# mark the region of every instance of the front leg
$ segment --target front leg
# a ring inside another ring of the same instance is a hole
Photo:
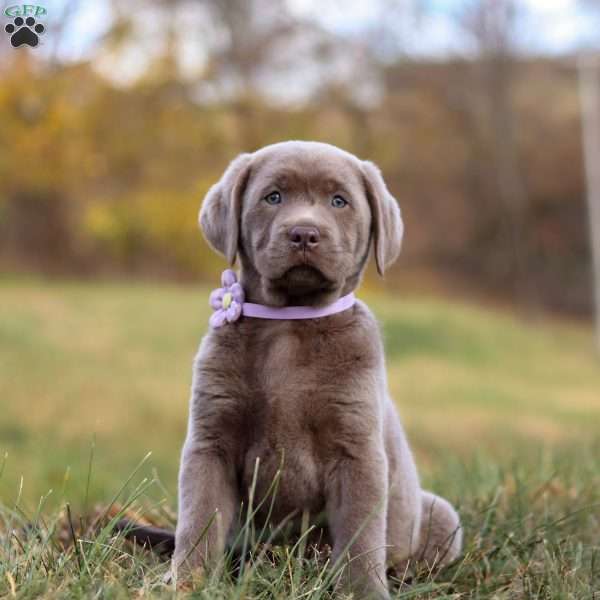
[[[346,455],[336,463],[331,472],[327,492],[327,517],[333,540],[333,560],[335,564],[347,558],[342,579],[347,589],[356,593],[356,598],[389,598],[385,571],[386,553],[387,473],[387,461],[382,447],[368,448],[354,448],[351,455]]]
[[[182,455],[179,483],[179,512],[173,561],[173,572],[181,579],[218,562],[224,552],[226,540],[239,504],[239,495],[235,481],[233,465],[226,458],[212,450],[196,445],[186,443]]]

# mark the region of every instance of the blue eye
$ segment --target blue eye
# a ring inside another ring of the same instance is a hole
[[[271,205],[276,205],[281,203],[282,201],[281,194],[275,191],[268,194],[268,195],[264,197],[264,201]]]
[[[331,201],[331,205],[336,208],[341,208],[345,207],[348,203],[343,197],[339,195],[335,195],[332,199]]]

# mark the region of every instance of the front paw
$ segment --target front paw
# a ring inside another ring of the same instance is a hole
[[[204,569],[200,564],[192,565],[189,560],[181,561],[173,560],[170,568],[163,578],[163,582],[167,585],[173,586],[177,591],[191,591],[198,588],[202,583],[204,579]]]
[[[352,597],[357,600],[392,600],[387,587],[387,580],[363,574],[352,573],[346,569],[338,581],[336,588],[339,592],[352,594]]]

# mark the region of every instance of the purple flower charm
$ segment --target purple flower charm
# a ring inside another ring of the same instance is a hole
[[[241,284],[237,282],[236,274],[232,270],[228,269],[222,273],[221,282],[223,287],[214,290],[210,295],[209,304],[215,311],[211,316],[208,323],[215,328],[220,327],[226,323],[235,321],[242,315],[242,305],[244,302],[244,292]]]

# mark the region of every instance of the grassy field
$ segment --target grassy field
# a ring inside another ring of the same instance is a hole
[[[65,507],[69,502],[74,513],[90,514],[96,504],[107,506],[118,493],[120,505],[128,501],[168,523],[175,513],[176,471],[185,429],[191,362],[208,317],[207,289],[146,284],[45,282],[38,280],[0,280],[0,596],[31,597],[35,595],[123,597],[140,593],[171,594],[160,580],[167,566],[153,557],[113,540],[106,531],[83,537],[65,549],[56,541],[64,537]],[[591,334],[582,327],[552,322],[527,323],[508,314],[447,301],[409,297],[400,299],[362,293],[382,322],[386,342],[390,385],[414,447],[425,485],[453,500],[464,521],[467,541],[463,558],[439,574],[420,573],[409,586],[395,586],[395,595],[402,598],[587,598],[600,597],[600,362],[593,352]],[[207,581],[198,593],[204,598],[330,598],[323,557],[303,552],[301,546],[255,555],[243,575],[228,567],[220,579]],[[151,450],[152,455],[136,470],[143,457]]]

